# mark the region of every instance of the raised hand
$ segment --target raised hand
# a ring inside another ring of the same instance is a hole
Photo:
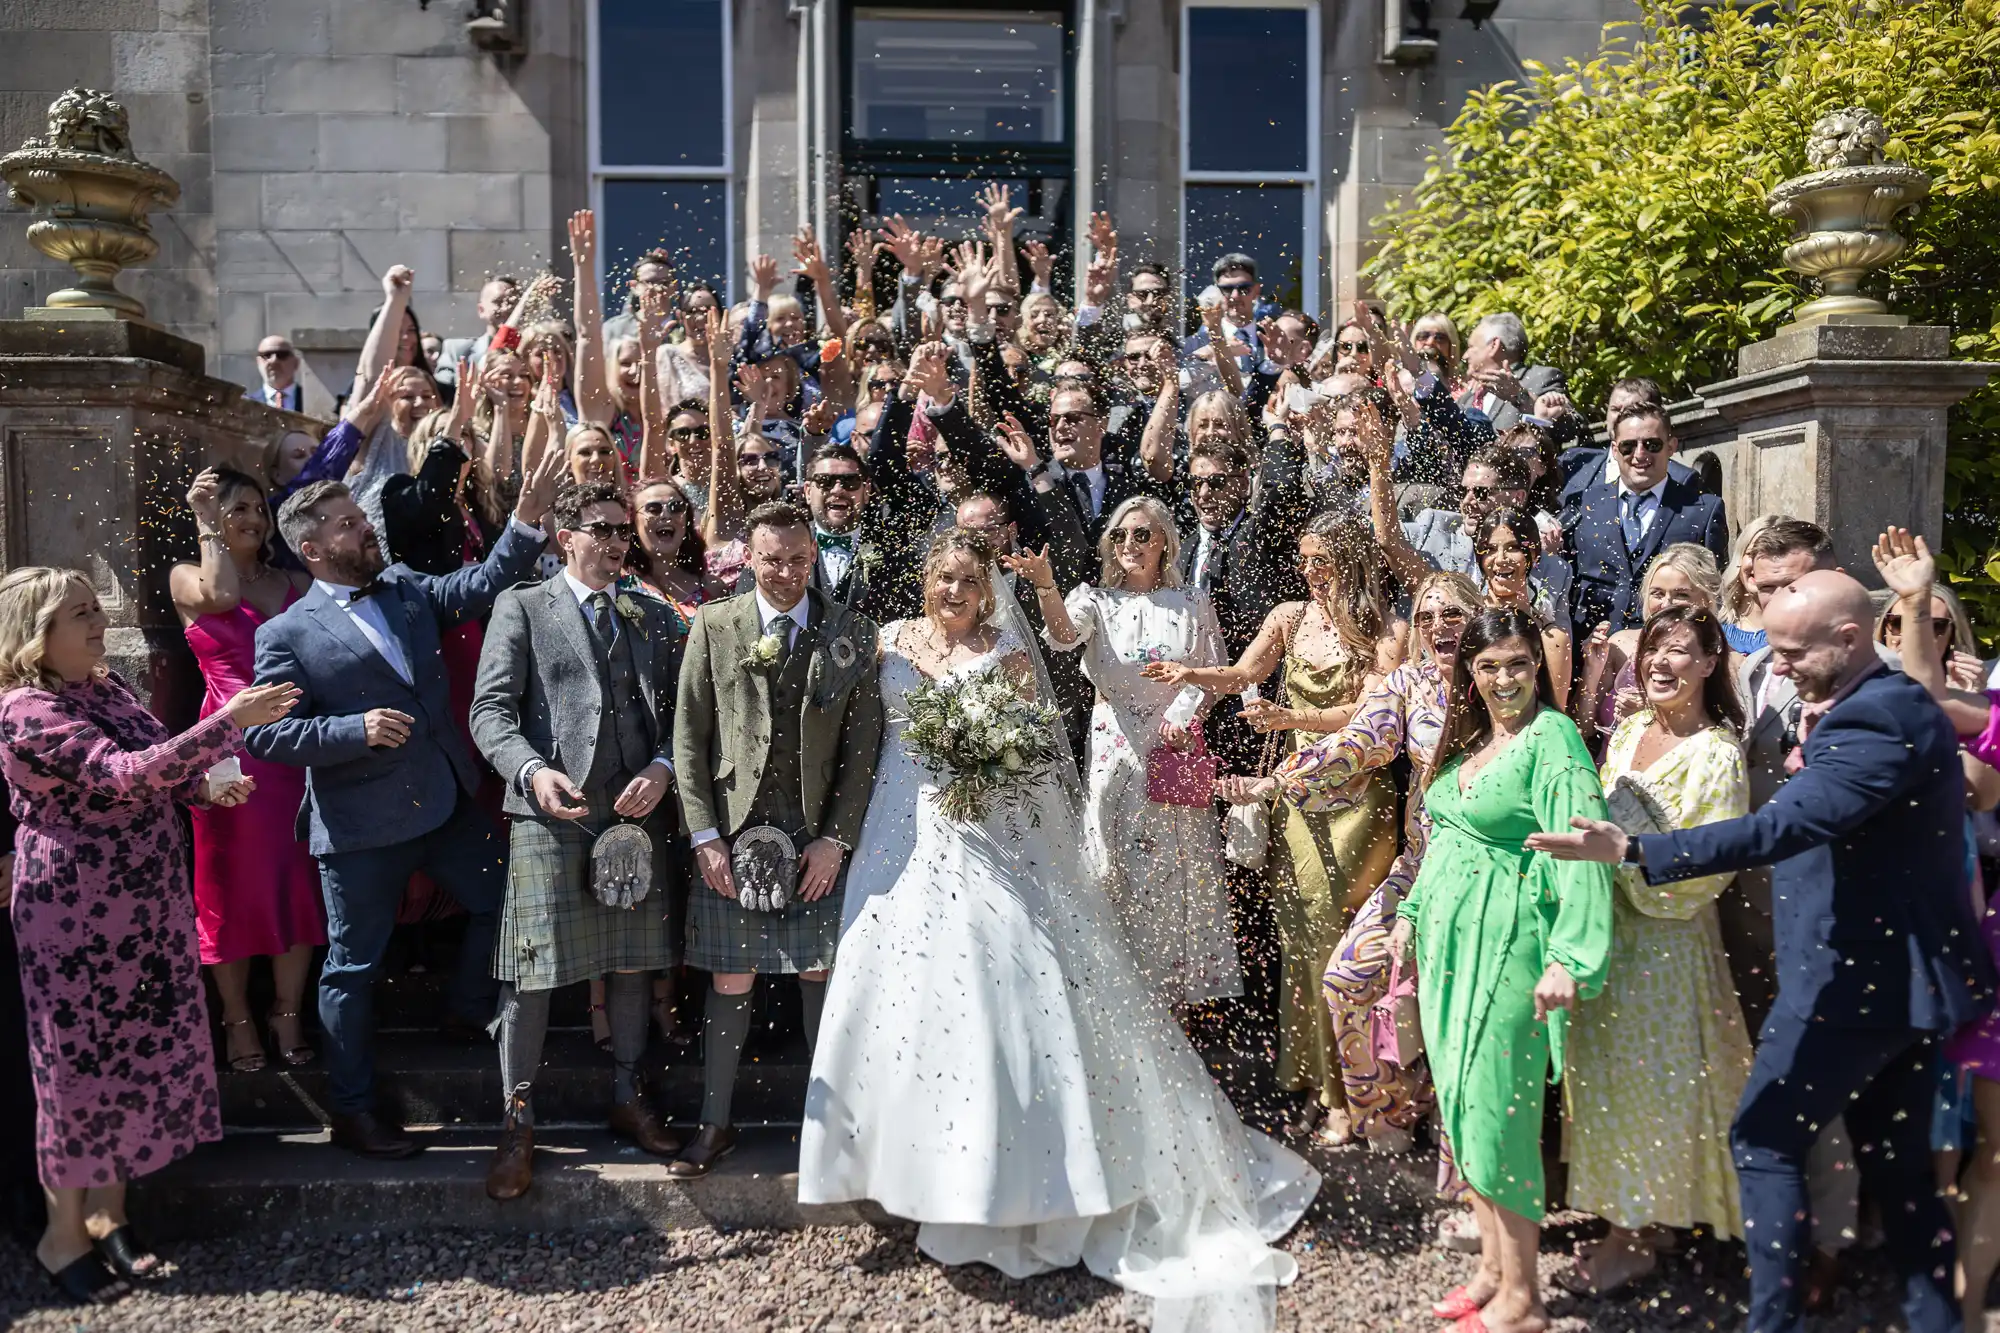
[[[476,382],[470,357],[459,357],[456,363],[456,384],[461,388],[454,396],[447,430],[454,439],[459,438],[464,429],[472,423],[477,396],[473,389]]]
[[[186,494],[186,501],[196,520],[199,528],[204,531],[213,532],[219,528],[220,520],[219,496],[220,492],[220,478],[215,468],[207,468],[198,474]]]
[[[1035,282],[1045,289],[1052,289],[1053,258],[1046,244],[1039,240],[1029,240],[1022,246],[1026,253]]]
[[[1117,247],[1117,235],[1111,215],[1106,211],[1092,212],[1088,235],[1097,256],[1102,257],[1108,255],[1115,258]]]
[[[808,277],[817,284],[831,284],[831,276],[821,248],[811,227],[805,226],[800,228],[793,242],[793,252],[797,267],[795,272]]]
[[[778,268],[777,262],[772,256],[761,254],[754,258],[751,265],[751,276],[755,300],[759,302],[767,302],[776,284]]]
[[[847,256],[854,269],[857,290],[873,289],[874,256],[879,245],[873,234],[865,227],[855,227],[847,237]]]
[[[905,375],[905,385],[938,401],[948,400],[954,393],[947,366],[948,350],[942,342],[931,341],[920,344],[913,350],[910,365]]]
[[[523,485],[514,515],[527,526],[539,527],[552,506],[556,491],[567,464],[566,451],[557,442],[545,449],[535,466],[523,477]]]
[[[1023,213],[1023,209],[1010,207],[1010,187],[997,182],[990,182],[977,194],[977,200],[987,211],[986,228],[997,237],[1011,237],[1014,224]]]
[[[1573,412],[1573,406],[1567,394],[1559,390],[1552,390],[1535,397],[1532,415],[1551,421],[1555,421]]]
[[[1875,565],[1885,584],[1900,597],[1916,599],[1927,603],[1936,578],[1936,562],[1924,538],[1903,528],[1891,527],[1883,532],[1870,550]]]
[[[634,284],[638,302],[638,333],[642,354],[650,358],[663,343],[666,325],[673,309],[675,294],[671,287],[646,284]]]
[[[226,710],[239,728],[245,729],[278,721],[289,715],[300,699],[302,692],[299,686],[288,682],[274,682],[247,687],[236,693],[226,706]]]
[[[392,382],[397,376],[398,367],[392,364],[383,366],[372,384],[355,400],[349,405],[347,416],[354,427],[365,435],[371,434],[380,421],[393,395]]]
[[[1084,304],[1102,309],[1110,303],[1114,294],[1116,279],[1116,259],[1115,252],[1108,254],[1101,250],[1085,269]]]
[[[824,435],[830,432],[837,418],[836,405],[832,399],[822,396],[807,409],[800,420],[800,430],[807,435]]]
[[[921,241],[919,254],[922,267],[917,276],[927,280],[941,270],[944,262],[945,243],[942,237],[924,237]]]
[[[965,242],[955,252],[956,274],[961,294],[967,306],[968,320],[976,325],[988,321],[983,299],[992,284],[992,273],[989,267],[985,248],[975,242]]]
[[[707,341],[711,379],[726,374],[732,355],[731,349],[727,346],[724,335],[725,327],[723,312],[718,308],[710,307],[705,313],[704,327]]]
[[[1003,452],[1011,462],[1025,471],[1034,468],[1040,460],[1034,441],[1029,433],[1012,413],[1006,413],[997,432]]]
[[[1026,579],[1038,592],[1055,590],[1056,582],[1049,556],[1049,547],[1045,544],[1039,553],[1027,547],[1014,554],[1000,556],[1000,563],[1007,569]]]
[[[901,215],[893,215],[877,233],[906,272],[913,277],[921,276],[923,269],[922,257],[925,243],[923,235],[910,226]]]
[[[382,276],[381,285],[386,299],[393,301],[409,297],[415,275],[410,267],[400,264],[394,264]]]
[[[574,264],[579,271],[588,270],[594,272],[596,252],[596,231],[594,215],[590,209],[575,211],[568,220],[568,231],[571,253]]]

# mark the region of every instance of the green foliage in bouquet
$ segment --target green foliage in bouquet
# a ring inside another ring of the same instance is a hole
[[[945,816],[964,823],[984,820],[997,801],[1016,800],[1029,806],[1033,790],[1051,779],[1050,766],[1060,752],[1055,736],[1060,717],[1053,707],[1024,700],[1015,682],[996,666],[963,676],[921,683],[908,692],[905,742],[927,770],[943,784],[937,802]]]

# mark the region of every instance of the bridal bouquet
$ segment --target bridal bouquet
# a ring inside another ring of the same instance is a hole
[[[947,817],[963,822],[983,821],[996,800],[1025,795],[1049,777],[1049,765],[1059,754],[1054,730],[1060,723],[1056,709],[1023,699],[1015,683],[996,667],[955,679],[925,682],[908,691],[906,743],[928,771],[945,782],[937,803]]]

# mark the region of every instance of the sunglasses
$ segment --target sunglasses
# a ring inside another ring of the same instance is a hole
[[[836,489],[853,492],[859,492],[865,484],[864,478],[857,474],[824,474],[813,476],[808,479],[811,483],[826,489]]]
[[[1370,349],[1371,344],[1365,340],[1341,340],[1336,343],[1337,351],[1361,354],[1367,353]]]
[[[780,465],[780,461],[774,453],[744,453],[739,458],[738,465],[740,469],[777,469]]]
[[[1312,574],[1330,572],[1336,568],[1335,558],[1327,555],[1301,556],[1296,565],[1303,573]]]
[[[1903,618],[1900,613],[1891,613],[1885,617],[1883,623],[1885,632],[1900,636],[1903,631]],[[1947,618],[1932,617],[1931,624],[1934,636],[1941,639],[1947,637],[1952,628],[1952,622]]]
[[[1256,285],[1253,281],[1245,280],[1240,280],[1229,282],[1223,282],[1216,284],[1218,289],[1223,292],[1232,294],[1246,292]]]
[[[666,499],[646,502],[640,506],[642,512],[650,517],[659,517],[665,515],[679,516],[691,513],[691,506],[681,499]]]
[[[270,350],[260,350],[255,354],[259,360],[289,360],[295,355],[294,350],[289,348]]]
[[[1097,418],[1094,413],[1078,411],[1051,415],[1049,421],[1051,427],[1064,423],[1081,426],[1088,422],[1095,422]]]
[[[1226,489],[1236,484],[1241,480],[1240,475],[1231,472],[1190,478],[1190,487],[1197,491]]]
[[[1132,288],[1130,292],[1132,299],[1144,302],[1166,299],[1166,289],[1162,287],[1145,289]]]
[[[580,524],[576,530],[587,533],[595,539],[601,541],[631,542],[635,535],[635,526],[630,523],[614,523],[602,520]]]
[[[939,298],[938,304],[943,307],[960,307],[966,304],[962,296],[954,295],[947,295]]]
[[[1637,448],[1642,448],[1650,455],[1658,455],[1664,452],[1667,444],[1666,440],[1654,436],[1639,439],[1618,441],[1615,447],[1620,456],[1630,458]]]
[[[1012,315],[1017,313],[1017,308],[1012,302],[988,302],[987,310],[990,315]]]
[[[1125,545],[1129,544],[1142,546],[1151,545],[1156,531],[1149,526],[1139,526],[1131,528],[1121,528],[1112,530],[1109,535],[1109,540],[1113,546]]]
[[[708,441],[711,437],[711,432],[707,426],[699,427],[686,427],[670,429],[668,433],[670,438],[678,442]]]
[[[1412,623],[1419,628],[1426,628],[1434,626],[1454,626],[1463,624],[1467,618],[1467,613],[1461,608],[1451,607],[1438,611],[1426,610],[1417,612],[1412,618]]]
[[[1507,488],[1496,486],[1476,485],[1464,487],[1464,494],[1469,498],[1481,500],[1500,498],[1524,494],[1517,488]]]

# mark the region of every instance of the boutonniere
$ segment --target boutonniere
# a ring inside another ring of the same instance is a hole
[[[643,612],[636,602],[628,594],[620,593],[614,603],[615,610],[622,618],[636,625],[643,620]]]
[[[869,577],[880,570],[883,560],[881,550],[871,543],[864,543],[859,547],[854,562],[865,578]]]
[[[783,652],[783,643],[776,635],[765,634],[755,643],[750,652],[740,663],[743,668],[749,670],[767,669],[778,661]]]
[[[849,637],[843,636],[831,642],[828,648],[829,657],[837,668],[844,670],[853,664],[857,655],[855,645]]]

